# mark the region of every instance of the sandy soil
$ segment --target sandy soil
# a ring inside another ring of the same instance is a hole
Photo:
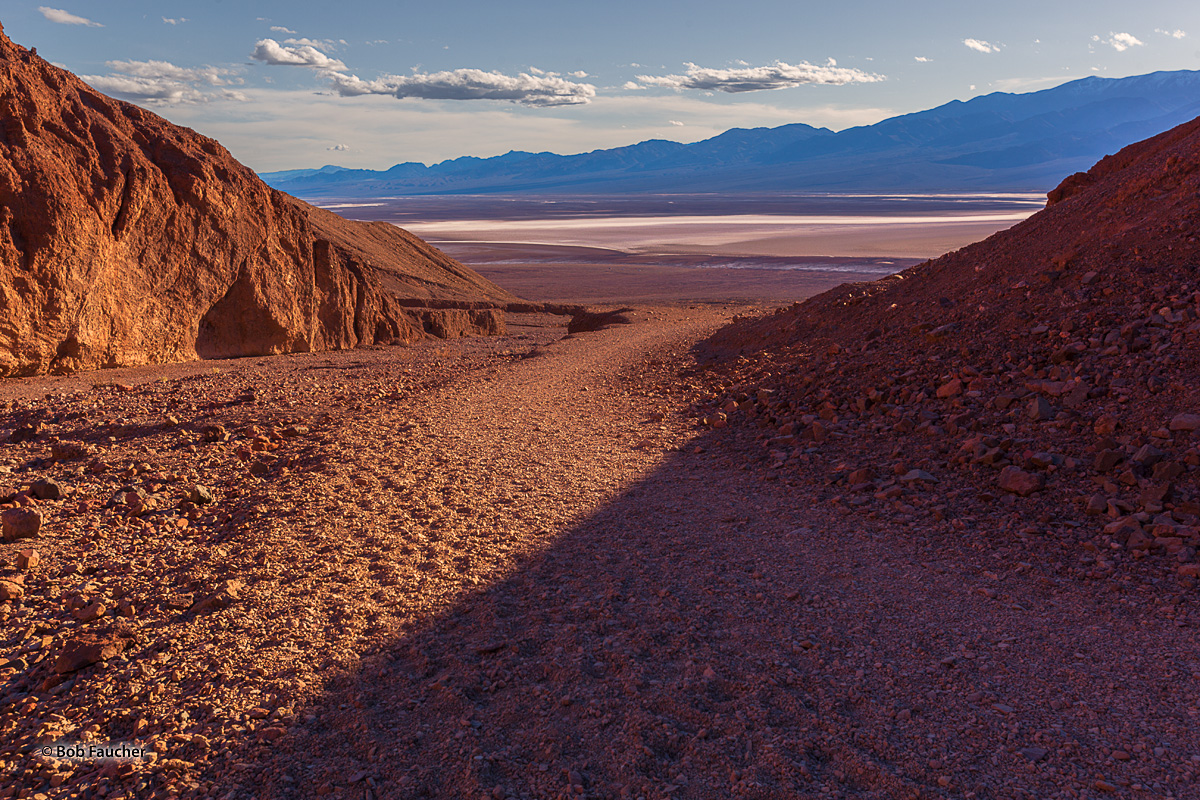
[[[23,500],[46,515],[41,537],[0,546],[3,578],[16,577],[16,551],[35,546],[43,563],[24,574],[24,600],[3,607],[3,797],[409,798],[688,797],[1044,798],[1193,796],[1199,768],[1195,608],[1134,571],[1108,587],[1062,570],[1070,555],[1054,539],[1012,538],[979,521],[962,531],[918,504],[902,523],[824,507],[818,500],[824,470],[779,479],[752,427],[701,429],[692,401],[715,387],[692,359],[693,345],[744,307],[644,307],[628,325],[564,339],[559,318],[522,318],[506,338],[144,370],[96,390],[106,375],[5,383],[7,432],[41,419],[40,439],[6,447],[1,478],[15,488],[47,475],[67,486],[65,500]],[[58,739],[137,740],[157,751],[155,763],[101,768],[39,760],[33,744]],[[131,636],[122,653],[76,672],[55,673],[65,642],[119,625]],[[91,462],[50,460],[55,438],[92,447]],[[193,482],[212,488],[213,506],[186,503]],[[130,506],[128,488],[146,491],[151,509]]]

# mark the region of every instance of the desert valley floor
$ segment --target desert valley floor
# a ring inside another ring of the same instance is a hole
[[[3,382],[0,428],[39,428],[37,440],[5,448],[0,480],[54,479],[63,496],[38,503],[47,523],[40,539],[2,545],[6,580],[24,549],[36,548],[41,563],[23,572],[24,605],[6,620],[8,668],[20,667],[4,688],[3,797],[374,798],[734,797],[1001,798],[1189,797],[1199,771],[1195,595],[1154,562],[1091,579],[1075,542],[1007,530],[1012,508],[999,502],[964,526],[946,520],[944,489],[904,492],[864,507],[832,501],[820,455],[801,471],[773,468],[754,425],[703,428],[694,404],[730,387],[696,360],[695,345],[747,306],[678,303],[638,307],[627,324],[566,337],[565,317],[511,315],[509,335],[388,348],[122,370]],[[98,766],[38,758],[35,744],[57,740],[150,742],[152,763]],[[62,676],[48,667],[66,654],[99,663]],[[109,621],[91,624],[93,651],[63,649],[98,614]]]

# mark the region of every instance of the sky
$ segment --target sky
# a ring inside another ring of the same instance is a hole
[[[525,0],[519,4],[482,0],[345,0],[341,3],[252,0],[41,0],[7,0],[0,21],[9,37],[109,94],[130,101],[221,141],[240,160],[258,171],[337,165],[377,169],[408,161],[431,163],[462,156],[488,157],[513,150],[577,153],[654,139],[694,142],[735,127],[770,127],[797,122],[839,130],[996,91],[1029,92],[1087,76],[1122,77],[1161,70],[1200,69],[1200,3],[1177,0],[1035,0],[975,4],[954,0],[860,1],[730,0],[611,0],[601,3]]]

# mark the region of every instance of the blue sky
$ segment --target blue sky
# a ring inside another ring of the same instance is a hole
[[[380,169],[402,161],[433,162],[462,155],[489,156],[515,149],[572,153],[655,138],[694,142],[733,127],[773,126],[797,122],[840,129],[993,91],[1028,91],[1091,75],[1119,77],[1161,70],[1200,69],[1200,4],[1176,0],[971,3],[940,1],[816,3],[776,0],[576,3],[535,0],[514,4],[486,1],[297,3],[212,0],[137,2],[130,0],[44,0],[48,5],[9,0],[0,19],[8,36],[105,90],[221,140],[240,159],[258,171],[336,164]]]

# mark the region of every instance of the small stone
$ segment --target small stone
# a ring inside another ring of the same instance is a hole
[[[1167,455],[1162,451],[1148,444],[1140,448],[1131,459],[1132,463],[1142,466],[1152,466],[1162,460]]]
[[[1085,509],[1086,513],[1090,516],[1098,516],[1103,514],[1107,511],[1108,503],[1107,499],[1103,495],[1097,494],[1093,494],[1089,499]]]
[[[210,505],[214,503],[215,499],[211,489],[200,484],[194,484],[189,488],[188,495],[188,500],[198,506]]]
[[[1108,436],[1114,433],[1119,426],[1119,422],[1115,416],[1109,415],[1103,415],[1096,420],[1093,427],[1094,432],[1099,436]]]
[[[42,514],[37,510],[29,508],[13,508],[0,512],[0,521],[4,541],[9,542],[37,536],[41,529],[43,522]]]
[[[1173,481],[1183,474],[1187,470],[1183,465],[1173,461],[1162,461],[1154,465],[1152,475],[1152,479],[1156,482],[1162,483]]]
[[[211,443],[223,442],[229,440],[229,433],[222,425],[205,425],[200,431],[204,442]]]
[[[1020,749],[1020,754],[1032,762],[1038,762],[1046,758],[1049,752],[1046,748],[1038,746],[1031,746]]]
[[[57,461],[64,461],[79,460],[87,457],[92,454],[93,448],[86,444],[78,442],[57,442],[51,445],[52,458]]]
[[[84,608],[75,610],[74,614],[75,618],[81,622],[91,622],[103,616],[107,610],[101,601],[96,600]]]
[[[873,470],[869,468],[859,468],[849,473],[847,477],[847,483],[853,486],[871,481],[875,478],[875,474]]]
[[[960,378],[955,378],[940,386],[937,390],[936,394],[938,398],[945,399],[951,398],[960,395],[963,390],[963,384]]]
[[[1169,426],[1170,431],[1193,431],[1200,430],[1200,414],[1181,413],[1173,417]]]
[[[1027,415],[1031,420],[1042,421],[1053,419],[1055,415],[1052,405],[1040,394],[1034,397],[1027,406]]]
[[[126,631],[117,630],[104,632],[80,634],[67,641],[54,665],[54,671],[61,674],[73,672],[98,662],[108,660],[123,652],[132,640],[132,635]]]
[[[55,480],[49,479],[41,479],[34,482],[31,486],[31,493],[37,498],[41,500],[60,500],[65,494],[63,486]]]
[[[926,471],[918,469],[912,469],[897,479],[902,483],[910,484],[919,482],[936,483],[938,479],[930,473]]]
[[[202,614],[214,612],[228,607],[238,600],[240,591],[244,586],[243,582],[235,580],[227,580],[218,585],[217,589],[210,595],[193,604],[189,610],[195,614]]]
[[[24,595],[24,587],[22,583],[16,580],[8,579],[0,579],[0,602],[20,601]]]
[[[1189,563],[1181,565],[1177,569],[1177,573],[1180,577],[1187,578],[1200,579],[1200,563]]]
[[[1121,451],[1113,449],[1107,449],[1099,452],[1097,455],[1093,465],[1094,470],[1099,473],[1106,473],[1110,471],[1114,468],[1125,458]]]
[[[1045,480],[1044,476],[1027,472],[1015,466],[1008,466],[1002,470],[998,480],[999,485],[1002,490],[1025,497],[1043,489],[1045,485]]]
[[[29,571],[37,568],[40,563],[40,555],[37,550],[29,549],[18,551],[17,558],[17,563],[18,569],[25,571]]]

